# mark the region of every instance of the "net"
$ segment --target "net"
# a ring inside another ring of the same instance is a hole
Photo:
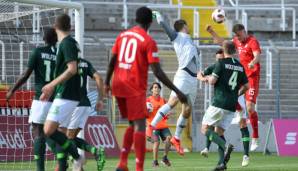
[[[32,98],[34,95],[34,74],[32,74],[30,78],[24,86],[18,90],[7,105],[5,97],[8,88],[13,85],[21,74],[26,68],[29,56],[33,48],[43,45],[43,30],[48,27],[52,26],[56,16],[65,12],[65,8],[61,8],[35,4],[18,3],[13,1],[4,0],[0,0],[0,52],[1,56],[0,61],[1,66],[0,91],[0,168],[6,170],[35,170],[35,163],[33,160],[33,152],[32,148],[33,140],[28,121],[28,117],[30,109]],[[53,153],[47,151],[46,157],[47,159],[47,168],[53,168],[54,164],[50,160],[54,159]],[[69,7],[68,11],[73,17],[73,11]],[[73,22],[72,28],[75,28],[75,23]]]

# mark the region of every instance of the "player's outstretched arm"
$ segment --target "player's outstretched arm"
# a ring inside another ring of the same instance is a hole
[[[93,75],[93,79],[95,80],[98,93],[98,97],[96,105],[96,109],[97,111],[101,111],[103,108],[103,99],[105,96],[104,87],[103,80],[101,76],[98,72],[95,72]]]
[[[158,24],[160,24],[163,29],[166,33],[170,39],[170,41],[171,41],[175,40],[177,36],[177,32],[171,28],[167,22],[165,22],[161,14],[157,11],[153,11],[153,14],[156,19]]]
[[[207,80],[209,84],[214,85],[217,81],[218,80],[216,76],[212,75],[210,75],[206,77]]]
[[[207,25],[206,27],[206,31],[210,33],[213,38],[214,42],[220,45],[222,45],[224,41],[224,39],[217,34],[213,29],[211,25]]]
[[[187,97],[174,85],[166,75],[162,69],[161,68],[159,63],[154,63],[150,64],[152,70],[155,76],[164,84],[169,88],[174,91],[177,95],[177,96],[181,102],[182,103],[187,103]]]
[[[199,71],[197,74],[197,79],[203,82],[207,82],[207,79],[204,75],[202,71]]]
[[[21,76],[16,82],[13,86],[14,87],[10,88],[6,95],[6,100],[9,101],[9,100],[16,90],[17,90],[27,81],[31,74],[33,70],[29,68],[21,75]]]
[[[110,82],[114,69],[117,58],[117,55],[116,54],[112,54],[112,57],[110,61],[108,66],[107,73],[105,81],[105,92],[107,96],[108,94],[108,92],[110,88]]]

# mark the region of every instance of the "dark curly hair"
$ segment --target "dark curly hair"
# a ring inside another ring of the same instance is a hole
[[[140,24],[148,25],[148,24],[152,23],[152,10],[150,8],[146,7],[141,7],[137,9],[136,14],[136,22]]]

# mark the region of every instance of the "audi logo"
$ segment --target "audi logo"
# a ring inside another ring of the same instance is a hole
[[[109,127],[105,124],[88,124],[88,133],[92,142],[96,147],[109,148],[114,148],[115,146],[115,141],[113,137],[113,133],[110,131]]]

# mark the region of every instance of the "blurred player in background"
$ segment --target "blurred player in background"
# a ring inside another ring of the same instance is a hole
[[[249,131],[246,122],[246,108],[245,104],[244,95],[242,95],[238,97],[238,102],[236,107],[236,111],[234,117],[239,123],[240,130],[241,132],[244,151],[244,154],[242,162],[242,166],[244,167],[248,165],[249,163],[249,141],[250,137],[249,136]],[[206,81],[205,77],[212,74],[213,71],[215,67],[215,64],[213,64],[205,69],[203,72],[199,72],[198,75],[198,79],[202,81]],[[206,138],[206,147],[205,149],[201,151],[201,155],[208,157],[209,148],[211,144],[211,140]],[[223,50],[221,49],[219,49],[216,53],[216,59],[217,61],[224,58]]]
[[[182,103],[187,103],[187,97],[178,89],[171,82],[161,68],[159,63],[158,50],[155,42],[147,33],[152,21],[152,10],[146,7],[142,7],[136,10],[136,22],[139,24],[119,34],[112,49],[112,57],[108,67],[105,83],[106,91],[110,90],[110,80],[114,72],[112,83],[112,93],[116,98],[122,118],[127,118],[129,122],[129,126],[124,134],[123,145],[120,156],[120,161],[117,167],[117,171],[124,170],[128,170],[127,165],[127,159],[133,142],[136,156],[136,171],[144,171],[144,164],[146,148],[146,137],[145,135],[147,110],[146,105],[146,94],[148,74],[148,67],[150,66],[155,76],[165,85],[176,92],[178,97]]]
[[[248,88],[248,83],[246,75],[243,67],[238,60],[234,59],[233,56],[236,52],[236,49],[234,43],[230,41],[223,41],[224,58],[217,61],[211,75],[205,78],[208,83],[214,86],[214,94],[212,98],[212,102],[205,113],[203,117],[202,123],[202,127],[201,131],[207,138],[218,145],[219,160],[217,165],[215,169],[216,171],[223,170],[227,168],[227,164],[230,158],[230,155],[233,150],[233,145],[229,144],[227,147],[225,144],[224,132],[229,126],[234,116],[234,113],[236,109],[236,105],[238,100],[238,96],[243,94]],[[209,127],[211,126],[215,128],[215,132]]]
[[[147,139],[151,142],[153,142],[153,167],[157,167],[159,166],[158,159],[158,154],[160,142],[160,138],[164,143],[165,145],[164,154],[164,155],[161,162],[167,166],[171,166],[171,164],[168,158],[168,153],[170,149],[171,145],[170,140],[172,136],[169,128],[167,124],[167,118],[164,118],[163,120],[156,125],[156,129],[154,131],[153,129],[153,134],[150,132],[145,134],[147,134]],[[159,108],[163,105],[166,104],[166,100],[160,96],[161,86],[158,82],[155,82],[151,85],[150,90],[153,94],[151,96],[147,97],[147,106],[149,115],[147,119],[147,128],[148,128],[151,122]],[[149,131],[151,130],[147,129],[147,132]]]
[[[171,143],[175,146],[176,151],[181,155],[185,154],[180,142],[182,132],[183,128],[185,128],[187,123],[187,119],[191,116],[195,101],[197,93],[197,74],[199,63],[199,53],[196,46],[192,40],[189,34],[189,30],[186,21],[181,19],[176,21],[174,24],[174,30],[165,22],[163,18],[159,12],[155,11],[155,16],[158,22],[162,27],[167,34],[173,44],[177,56],[178,62],[178,69],[174,77],[174,84],[177,88],[188,96],[188,104],[182,104],[182,110],[177,121],[175,136],[171,139]],[[158,111],[155,117],[151,123],[152,129],[154,129],[159,121],[166,116],[172,108],[174,108],[178,103],[178,99],[176,93],[172,91],[167,104],[163,105]]]
[[[259,139],[258,130],[258,115],[255,109],[256,101],[257,97],[259,93],[260,69],[260,59],[261,49],[258,41],[253,35],[248,35],[243,25],[241,24],[235,24],[233,27],[233,31],[235,35],[233,41],[238,51],[239,55],[240,61],[244,68],[249,82],[249,91],[246,92],[245,96],[247,109],[249,117],[253,132],[252,135],[252,142],[250,150],[255,151],[259,145],[258,137]],[[215,42],[221,44],[224,40],[215,32],[211,26],[207,26],[207,30],[213,37]]]
[[[32,52],[29,58],[27,69],[8,92],[7,92],[6,96],[6,100],[9,101],[9,100],[15,92],[18,89],[26,82],[34,70],[35,79],[34,84],[35,96],[31,106],[31,111],[29,117],[29,122],[32,126],[32,131],[34,139],[33,146],[34,154],[34,158],[36,162],[37,166],[37,171],[44,171],[45,169],[44,163],[45,159],[46,146],[46,142],[55,153],[55,143],[50,139],[45,137],[43,129],[44,124],[50,107],[52,103],[53,99],[51,98],[47,101],[40,101],[39,98],[42,93],[41,91],[43,86],[52,81],[54,77],[54,72],[56,60],[56,52],[57,34],[53,28],[47,28],[45,30],[43,39],[46,45],[44,46],[35,48]]]

